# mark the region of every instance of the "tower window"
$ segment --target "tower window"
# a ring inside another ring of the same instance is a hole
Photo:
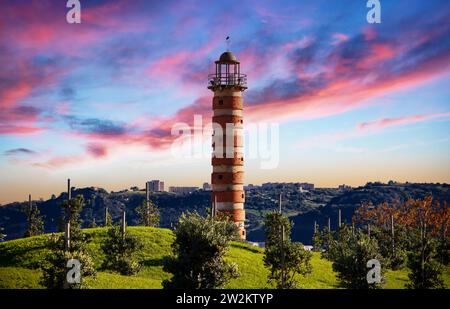
[[[244,198],[244,194],[240,195],[243,197],[241,198]]]
[[[219,180],[223,179],[223,175],[218,175],[218,179],[221,179]]]
[[[241,118],[240,123],[243,124],[243,120]]]
[[[223,105],[223,100],[219,100],[219,105]]]

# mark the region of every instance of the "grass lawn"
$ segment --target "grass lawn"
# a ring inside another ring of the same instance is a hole
[[[96,280],[86,279],[90,287],[102,289],[129,288],[161,288],[161,281],[171,276],[162,270],[163,257],[170,254],[173,235],[171,231],[167,229],[140,227],[128,227],[130,233],[140,238],[145,246],[138,254],[143,266],[141,271],[136,276],[124,276],[114,273],[102,271],[98,271]],[[39,283],[41,273],[39,266],[47,251],[44,246],[47,235],[42,235],[35,237],[19,239],[0,243],[0,288],[42,288]],[[231,280],[225,288],[240,289],[274,288],[267,281],[268,270],[264,267],[263,260],[264,250],[245,243],[233,242],[227,255],[226,259],[237,263],[240,273],[240,278]],[[330,262],[321,258],[319,253],[313,253],[312,263],[313,272],[302,279],[300,287],[308,289],[326,289],[339,288],[338,283]],[[106,229],[102,228],[84,229],[92,240],[88,246],[96,267],[99,268],[103,261],[104,257],[100,247],[106,236]],[[385,288],[403,288],[408,279],[406,270],[386,271],[386,283]],[[446,268],[444,278],[448,288],[450,285],[450,268]]]

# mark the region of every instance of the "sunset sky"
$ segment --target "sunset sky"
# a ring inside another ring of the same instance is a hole
[[[168,185],[200,185],[210,181],[211,166],[208,158],[173,158],[170,149],[175,137],[171,135],[171,127],[178,122],[192,123],[195,114],[202,115],[204,123],[210,121],[212,93],[207,87],[207,75],[214,71],[214,62],[227,47],[225,37],[231,36],[230,49],[241,63],[241,72],[248,74],[249,89],[244,92],[244,118],[246,124],[262,122],[279,124],[280,145],[278,168],[261,170],[259,158],[246,160],[246,183],[306,181],[321,187],[333,187],[343,183],[355,186],[371,181],[450,182],[450,1],[382,1],[382,24],[368,24],[366,1],[279,1],[143,1],[105,1],[81,0],[81,24],[67,24],[66,19],[66,1],[0,1],[0,203],[26,200],[29,192],[36,198],[45,198],[65,190],[67,177],[76,187],[97,186],[113,191],[136,185],[143,187],[146,180],[161,179]]]

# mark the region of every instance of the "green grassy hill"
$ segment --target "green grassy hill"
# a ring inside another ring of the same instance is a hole
[[[143,265],[142,270],[135,276],[123,276],[115,273],[99,271],[96,280],[89,280],[89,285],[93,288],[161,288],[161,281],[171,276],[162,270],[162,261],[164,256],[170,254],[173,235],[170,230],[144,227],[128,227],[130,233],[140,238],[144,244],[144,248],[138,253]],[[39,266],[46,253],[44,245],[47,235],[37,236],[38,237],[24,238],[0,243],[0,288],[41,288],[39,281],[41,274]],[[244,243],[234,242],[227,256],[229,260],[237,263],[242,277],[230,281],[226,287],[243,289],[262,288],[272,288],[267,283],[268,270],[263,266],[263,250]],[[320,254],[314,253],[312,261],[313,271],[302,281],[301,288],[337,288],[337,281],[330,262],[320,258]],[[92,236],[92,240],[88,247],[94,259],[95,266],[99,268],[104,258],[100,246],[106,235],[106,229],[102,228],[84,229],[84,231]],[[386,288],[402,288],[407,280],[407,273],[405,269],[400,271],[389,271],[386,275],[387,279]],[[446,285],[450,287],[450,270],[448,267],[445,274]]]

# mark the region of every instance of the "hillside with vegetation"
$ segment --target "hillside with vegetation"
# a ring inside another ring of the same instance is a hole
[[[137,275],[131,276],[125,276],[109,271],[103,270],[101,266],[104,259],[104,255],[101,249],[101,244],[107,236],[107,228],[98,228],[84,229],[85,233],[92,237],[87,246],[90,253],[93,258],[97,274],[96,280],[88,279],[88,285],[92,288],[162,288],[161,282],[171,276],[163,270],[163,259],[171,253],[171,247],[174,237],[171,230],[158,228],[144,227],[128,227],[129,232],[140,239],[145,246],[137,254],[139,259],[143,266]],[[0,288],[43,288],[39,283],[41,273],[40,266],[47,251],[45,244],[48,234],[33,237],[17,239],[0,243]],[[251,289],[260,288],[269,288],[274,287],[267,283],[268,270],[264,266],[263,260],[264,250],[242,242],[232,242],[230,249],[225,259],[237,263],[240,274],[240,279],[232,279],[225,288]],[[325,289],[338,288],[338,282],[330,261],[321,258],[320,253],[314,252],[312,259],[312,272],[301,281],[300,288],[320,288]],[[408,273],[406,269],[394,271],[387,271],[385,288],[404,288]],[[444,278],[446,285],[450,288],[450,268],[446,267]]]
[[[263,223],[265,215],[270,211],[278,208],[279,195],[282,194],[283,213],[289,216],[294,223],[292,238],[305,244],[311,244],[314,220],[321,226],[325,226],[330,217],[333,230],[337,227],[337,211],[341,209],[343,222],[350,222],[354,212],[362,203],[370,202],[376,205],[382,203],[405,202],[408,198],[416,199],[431,195],[440,200],[450,202],[450,184],[422,184],[390,182],[386,184],[375,182],[360,187],[339,189],[335,188],[317,188],[313,190],[299,190],[298,184],[292,183],[279,183],[270,188],[257,186],[247,190],[245,207],[246,211],[247,239],[253,241],[264,241],[264,232]],[[119,220],[122,209],[127,209],[128,225],[138,225],[138,218],[135,210],[145,200],[145,190],[125,190],[118,192],[109,192],[100,188],[72,188],[73,196],[82,195],[86,203],[81,213],[82,226],[85,228],[104,224],[104,215],[106,207],[115,222]],[[164,228],[170,228],[175,224],[182,213],[188,211],[196,211],[204,215],[211,205],[211,192],[199,190],[185,195],[163,192],[155,192],[151,194],[151,200],[159,208],[161,221],[160,226]],[[0,227],[4,228],[3,232],[8,240],[23,237],[26,230],[26,215],[22,210],[28,202],[16,202],[0,206]],[[58,197],[54,195],[51,199],[34,201],[44,217],[44,229],[46,233],[61,231],[61,205],[67,197],[67,193],[63,192]]]

